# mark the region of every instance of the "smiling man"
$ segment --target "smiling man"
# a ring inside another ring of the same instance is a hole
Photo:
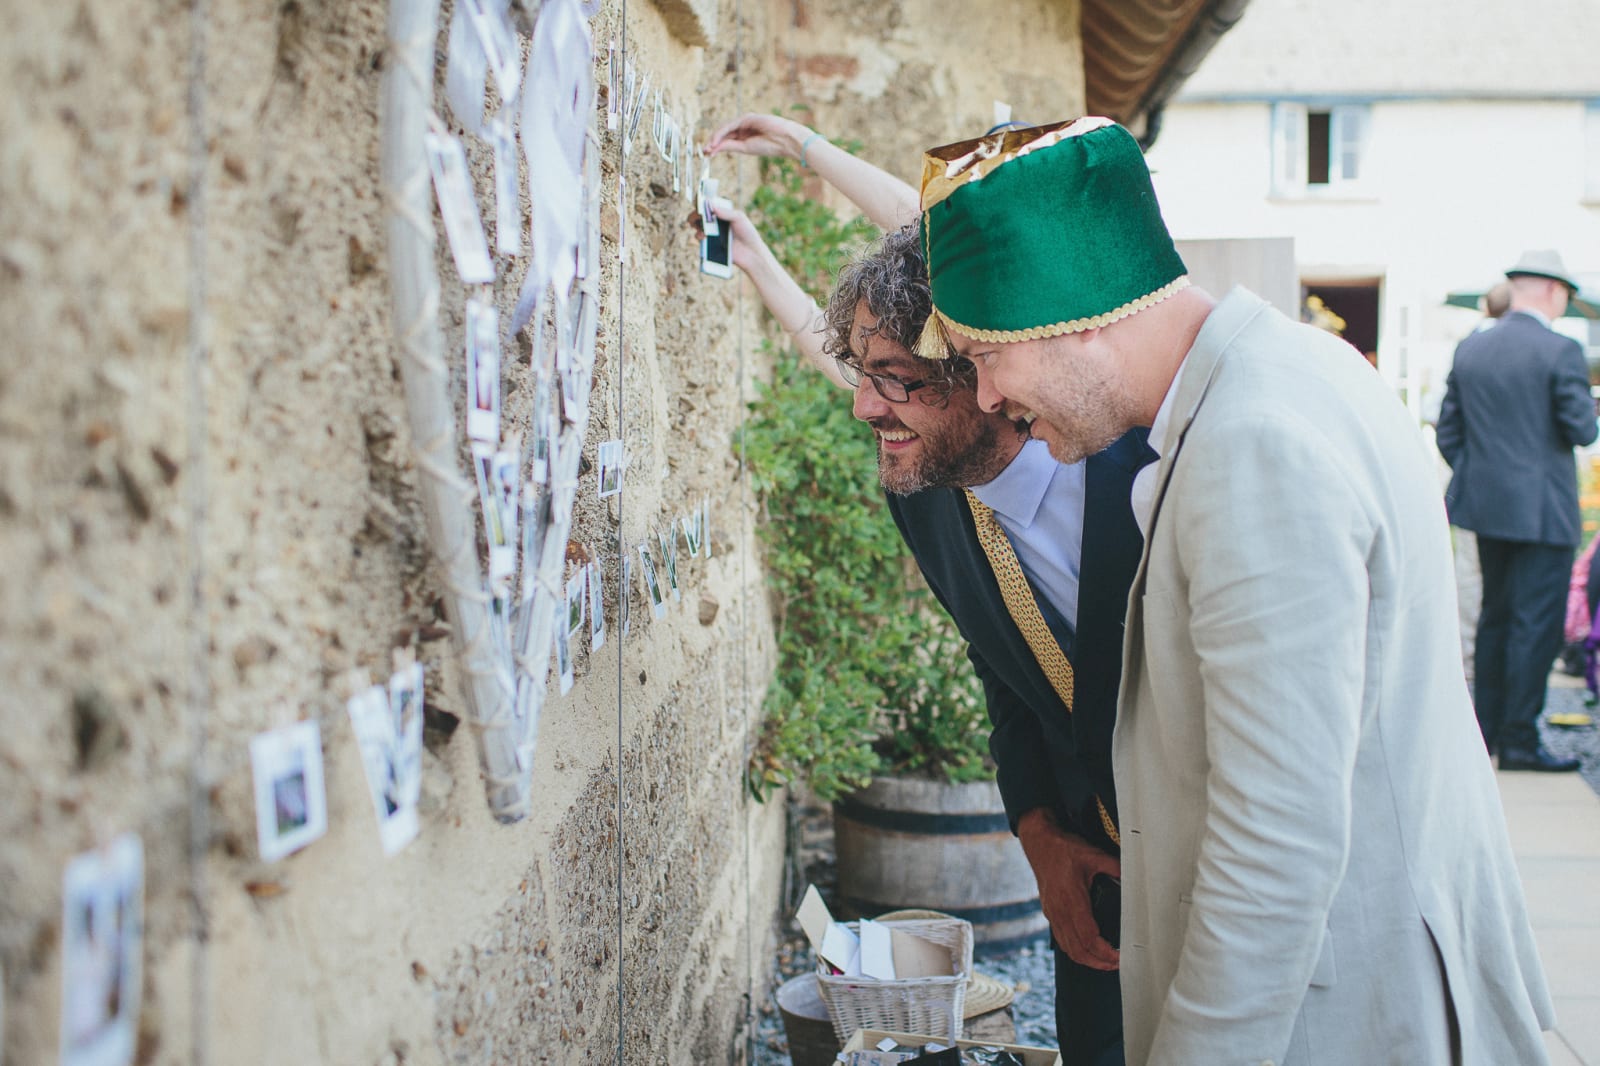
[[[1120,1066],[1123,1060],[1115,926],[1117,855],[1116,802],[1110,771],[1110,745],[1121,659],[1121,619],[1141,544],[1128,501],[1132,477],[1147,455],[1140,430],[1088,460],[1062,466],[1015,419],[978,407],[973,368],[965,360],[923,360],[911,352],[930,311],[928,281],[915,230],[896,230],[842,272],[823,315],[777,262],[745,214],[722,200],[713,209],[731,229],[733,262],[754,282],[766,305],[819,370],[853,393],[853,413],[873,427],[879,446],[879,472],[891,513],[932,590],[958,626],[985,691],[998,784],[1010,820],[1038,881],[1040,901],[1055,941],[1057,1032],[1066,1066]],[[797,151],[810,131],[774,116],[749,116],[732,125]],[[884,188],[850,187],[858,203],[894,204],[893,180],[877,171]]]
[[[1187,283],[1135,140],[1108,119],[1083,119],[935,149],[924,159],[923,234],[936,313],[919,342],[925,355],[955,351],[977,364],[979,407],[1013,416],[1027,412],[1057,458],[1069,463],[1140,425],[1161,458],[1135,481],[1133,507],[1147,536],[1144,562],[1131,590],[1113,756],[1122,817],[1124,1031],[1127,1062],[1163,1066],[1252,1063],[1545,1063],[1540,1028],[1554,1024],[1493,777],[1465,687],[1455,635],[1454,580],[1444,511],[1430,459],[1406,410],[1356,351],[1328,333],[1291,321],[1240,288],[1218,301]]]

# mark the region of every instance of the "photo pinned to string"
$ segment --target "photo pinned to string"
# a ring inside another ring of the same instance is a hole
[[[458,3],[453,12],[448,33],[446,63],[445,98],[451,112],[464,129],[478,137],[484,134],[483,114],[485,110],[488,61],[481,38],[472,25],[464,3]]]
[[[612,37],[609,43],[607,64],[608,84],[606,114],[606,123],[608,131],[618,130],[620,118],[620,106],[619,97],[620,81],[616,38]]]
[[[646,593],[651,604],[654,617],[658,619],[665,617],[666,612],[665,597],[647,542],[637,546],[641,564],[641,577],[644,584]]]
[[[358,743],[379,829],[380,843],[385,855],[394,855],[415,839],[419,830],[417,803],[420,793],[421,714],[415,715],[415,737],[401,734],[396,724],[389,691],[385,686],[368,684],[365,676],[359,677],[360,689],[347,702],[347,708]]]
[[[564,421],[582,431],[586,428],[590,415],[590,397],[592,390],[596,330],[598,321],[598,302],[593,292],[580,288],[571,300],[564,304],[558,303],[558,372],[561,381],[562,415]]]
[[[519,170],[514,127],[508,114],[503,111],[493,118],[486,127],[487,138],[493,150],[495,206],[496,253],[510,257],[520,256],[523,249],[521,235],[521,210],[519,188]]]
[[[574,683],[574,668],[571,650],[571,634],[565,623],[567,618],[563,617],[556,627],[555,648],[559,679],[559,691],[563,696],[572,690]],[[558,605],[556,610],[565,614],[564,605]]]
[[[601,144],[592,129],[586,132],[580,201],[583,218],[579,232],[577,274],[578,279],[592,279],[597,282],[599,277],[601,244],[600,205],[602,188],[601,165]]]
[[[648,97],[650,85],[650,77],[648,73],[642,72],[638,75],[636,87],[630,91],[627,103],[627,111],[624,117],[625,128],[623,139],[623,153],[625,158],[631,156],[633,144]],[[630,68],[630,86],[633,82],[632,73]]]
[[[489,578],[492,583],[502,582],[510,577],[515,571],[515,543],[506,525],[504,508],[499,488],[498,457],[501,453],[492,445],[482,441],[474,441],[471,448],[489,557]]]
[[[518,536],[520,481],[520,439],[513,436],[506,446],[495,452],[491,466],[492,486],[506,536],[507,544],[499,566],[490,566],[496,584],[506,582],[515,572]]]
[[[580,568],[567,582],[565,595],[566,609],[566,628],[569,638],[576,635],[583,625],[587,584],[585,568]]]
[[[253,774],[259,856],[263,862],[277,862],[325,835],[328,821],[320,727],[316,720],[304,720],[254,736],[249,746]]]
[[[497,442],[500,438],[501,410],[501,381],[498,312],[492,304],[477,298],[466,300],[464,325],[468,388],[467,431],[474,441]]]
[[[441,216],[459,278],[465,284],[486,284],[492,282],[495,276],[463,146],[460,140],[444,128],[436,116],[429,115],[429,127],[424,136],[426,152]]]
[[[676,523],[671,523],[666,531],[657,533],[657,539],[663,560],[663,564],[672,598],[676,602],[681,599],[677,573],[677,550]]]
[[[598,447],[599,472],[598,487],[598,494],[601,499],[621,494],[622,489],[623,467],[624,453],[622,440],[608,440],[600,443]]]
[[[63,875],[62,976],[60,1059],[61,1066],[124,1066],[134,1058],[142,987],[144,857],[140,837],[125,832],[104,848],[81,853],[68,862]]]
[[[575,0],[545,0],[536,23],[521,99],[519,126],[525,160],[528,167],[533,255],[513,316],[513,333],[525,326],[547,285],[558,294],[568,293],[577,272],[576,253],[582,221],[581,208],[583,152],[593,104],[592,40]]]
[[[680,522],[684,543],[691,558],[699,558],[701,548],[703,512],[697,507],[687,515],[681,517]]]
[[[606,631],[603,594],[602,563],[597,557],[587,565],[588,607],[590,622],[590,652],[599,650],[605,643]]]
[[[485,56],[489,70],[493,73],[501,101],[509,101],[516,97],[521,78],[520,46],[510,20],[508,0],[459,0],[456,12],[465,11]]]
[[[700,510],[700,525],[702,537],[702,547],[705,559],[709,560],[712,555],[711,510],[710,498],[708,494],[702,498]]]

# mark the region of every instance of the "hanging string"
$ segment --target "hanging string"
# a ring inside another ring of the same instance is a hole
[[[207,160],[206,74],[207,0],[190,0],[189,82],[187,90],[189,149],[187,191],[189,261],[186,378],[188,554],[189,648],[190,670],[187,715],[191,749],[189,763],[188,901],[193,928],[194,946],[190,978],[190,1062],[204,1066],[209,1062],[208,1033],[210,984],[206,854],[210,829],[207,763],[207,717],[212,698],[209,670],[209,639],[206,608],[204,547],[207,511],[206,455],[207,413],[205,382],[208,358],[205,195]]]
[[[624,535],[624,502],[627,496],[626,429],[624,418],[625,365],[624,318],[625,306],[624,289],[626,262],[620,251],[625,248],[626,205],[623,201],[626,191],[626,154],[623,147],[630,116],[628,94],[624,92],[617,106],[619,115],[617,137],[618,209],[617,322],[615,352],[617,407],[617,439],[623,442],[622,490],[617,497],[616,537],[618,549],[618,629],[623,630],[621,620],[629,590],[624,577],[628,558]],[[625,633],[619,632],[617,642],[617,690],[616,713],[617,739],[616,839],[617,971],[617,1066],[623,1066],[625,1038],[623,944],[624,940],[623,877],[623,753],[624,733],[623,690]],[[622,0],[619,61],[625,71],[627,56],[627,0]],[[608,94],[623,87],[625,80],[619,76],[617,85],[608,84]],[[602,190],[594,190],[594,196],[602,195]],[[607,107],[613,106],[608,95]]]

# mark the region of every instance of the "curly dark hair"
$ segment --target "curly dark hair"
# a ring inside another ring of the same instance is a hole
[[[831,356],[851,357],[856,351],[851,342],[881,335],[914,353],[932,306],[931,293],[917,224],[884,235],[841,271],[825,311],[824,351]],[[926,401],[942,407],[955,390],[976,390],[976,374],[971,362],[952,353],[945,360],[919,360],[931,394]],[[852,337],[856,308],[863,299],[879,324],[859,337]]]

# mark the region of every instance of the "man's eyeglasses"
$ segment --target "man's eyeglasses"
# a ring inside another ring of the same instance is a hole
[[[906,381],[891,375],[874,374],[867,372],[860,366],[841,355],[836,355],[835,360],[841,375],[845,382],[853,388],[858,387],[863,378],[870,379],[875,389],[882,398],[891,403],[904,403],[910,399],[910,393],[922,388],[928,383],[924,380]]]

